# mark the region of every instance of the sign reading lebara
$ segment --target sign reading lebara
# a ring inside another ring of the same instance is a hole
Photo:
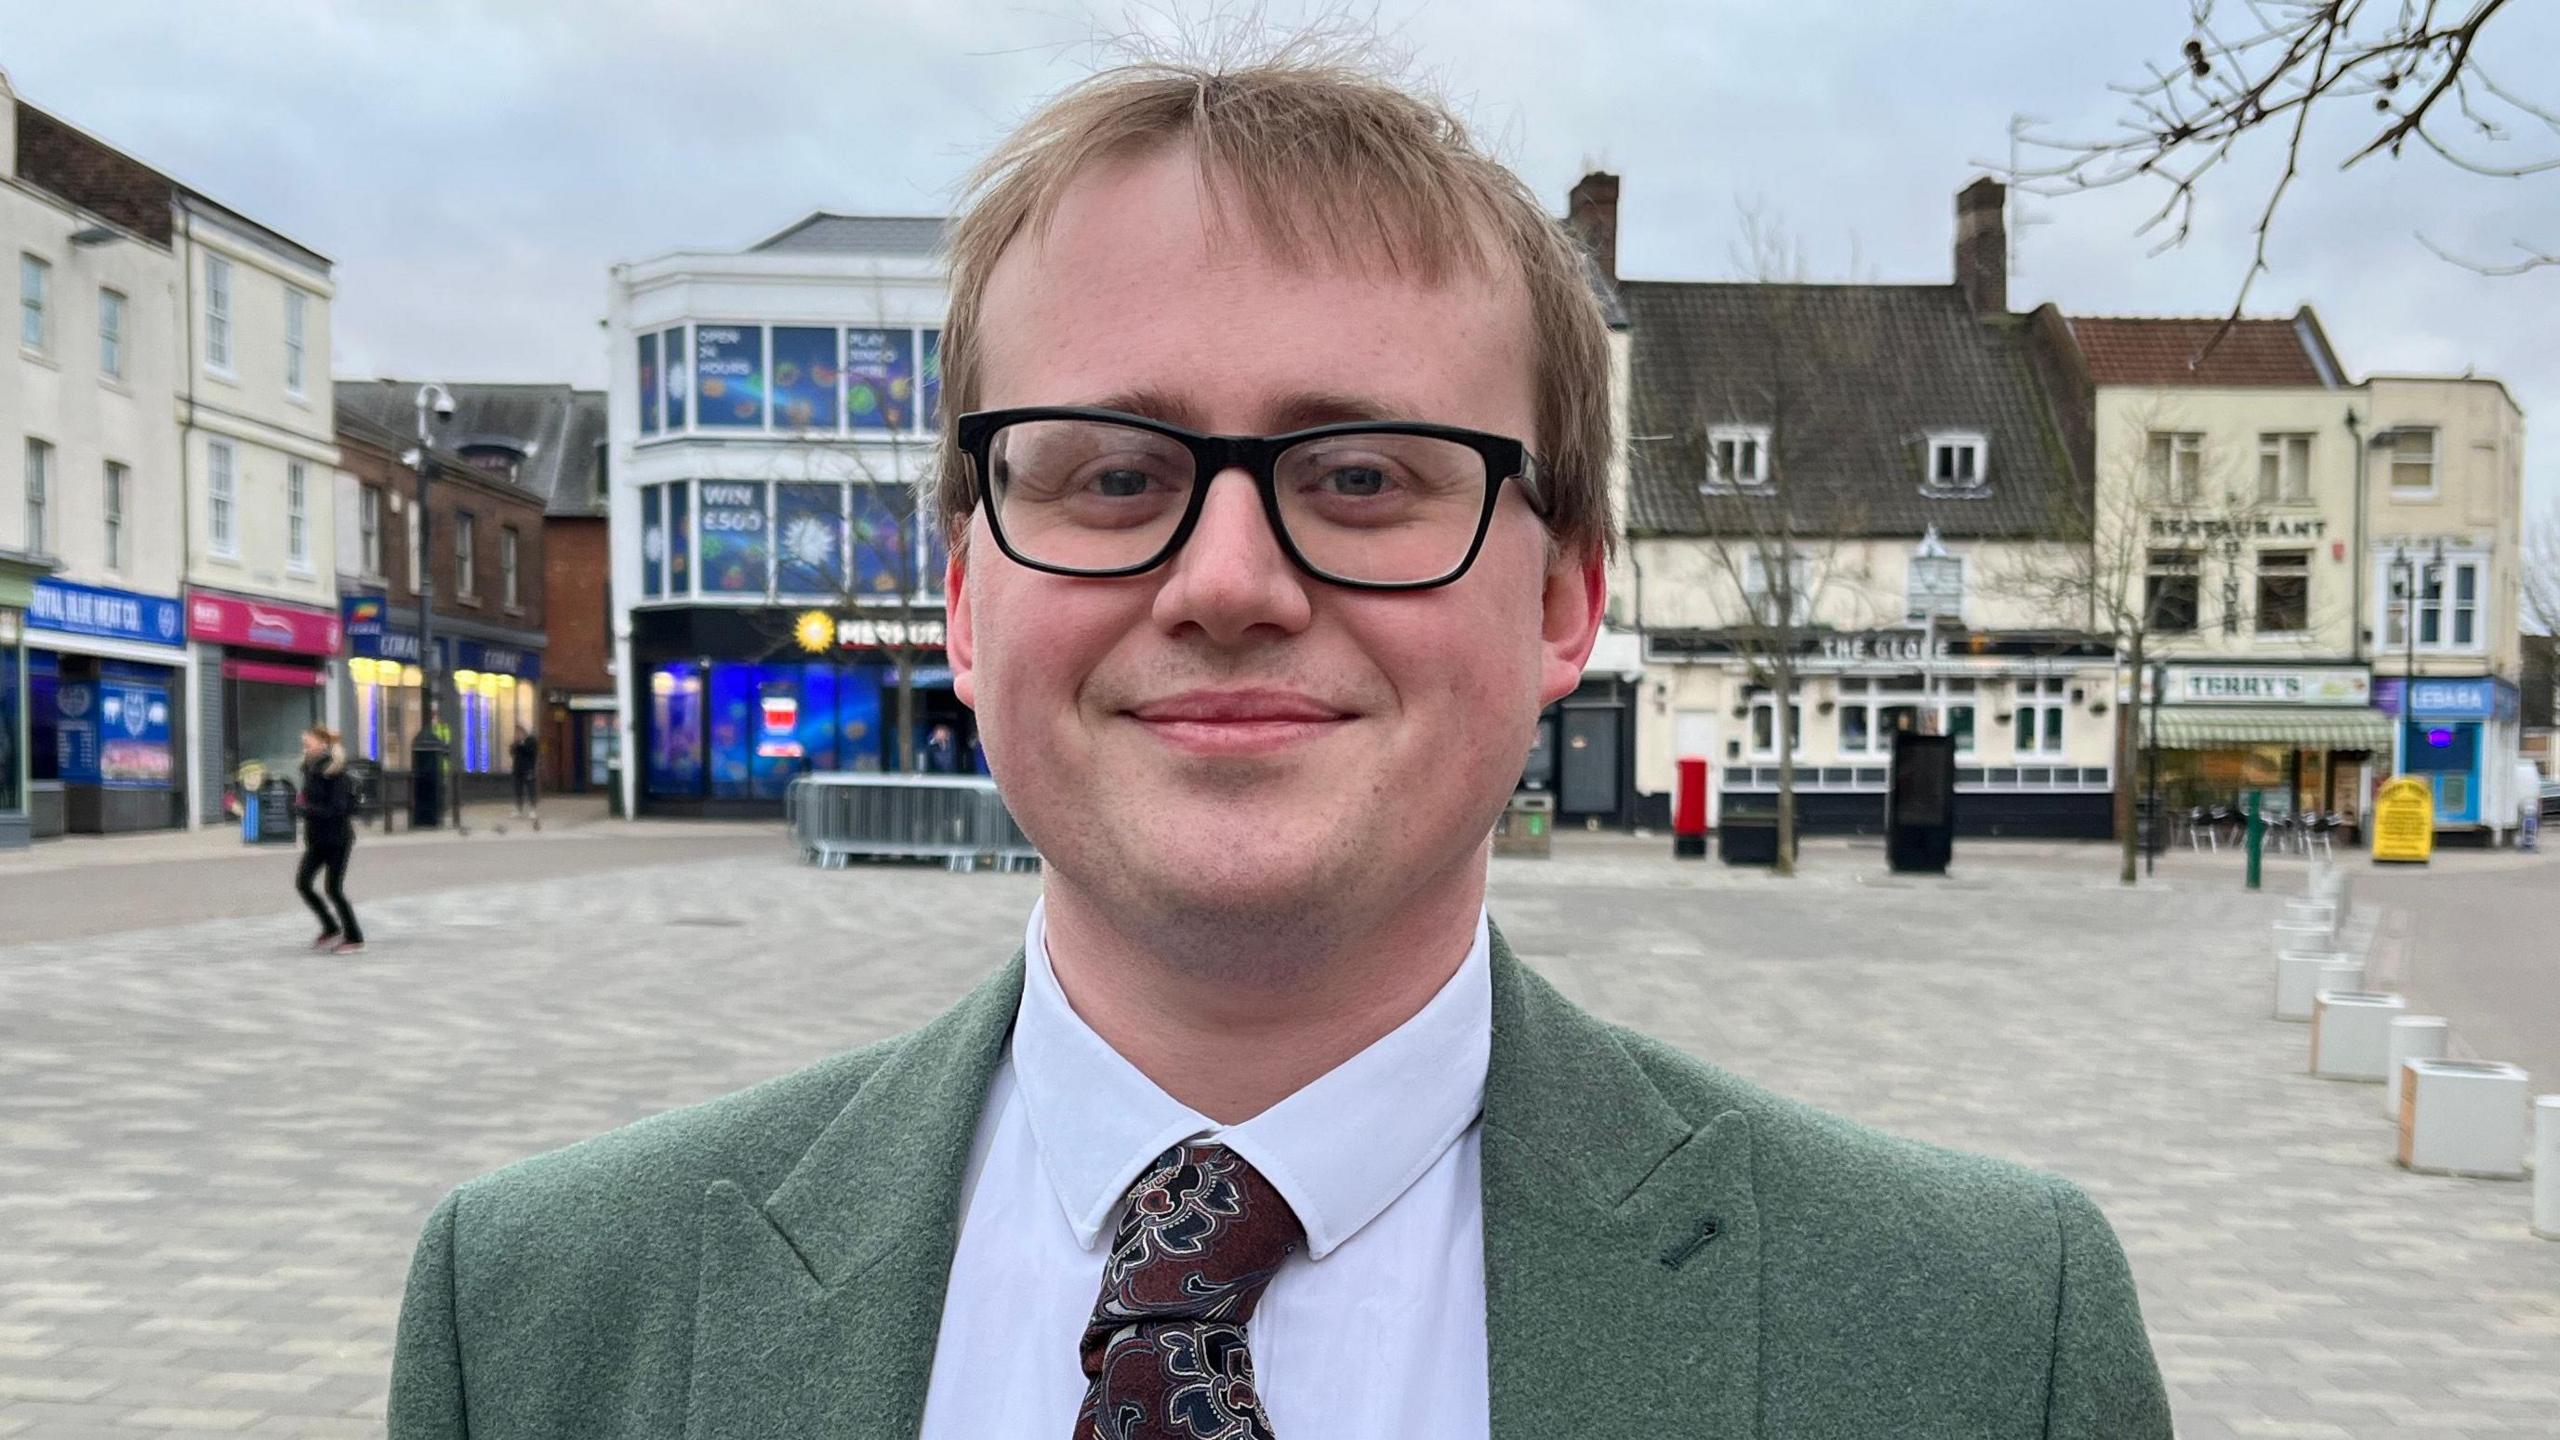
[[[2264,704],[2365,707],[2372,703],[2372,681],[2369,669],[2361,667],[2285,667],[2169,665],[2167,703],[2178,704]]]

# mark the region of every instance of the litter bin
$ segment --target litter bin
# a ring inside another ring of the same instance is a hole
[[[1521,791],[1512,797],[1498,823],[1494,836],[1495,855],[1547,859],[1551,853],[1551,836],[1554,801],[1551,795]]]
[[[1775,866],[1778,855],[1779,810],[1775,805],[1753,805],[1728,809],[1717,828],[1719,856],[1727,865]],[[1800,853],[1800,831],[1797,845],[1791,847],[1790,860]]]
[[[441,739],[431,735],[421,734],[412,741],[411,800],[411,829],[436,828],[442,824],[445,801],[443,786],[446,745]]]

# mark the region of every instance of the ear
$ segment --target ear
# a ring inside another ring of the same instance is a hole
[[[1606,566],[1598,555],[1589,555],[1577,560],[1562,556],[1547,572],[1542,599],[1541,647],[1543,664],[1541,705],[1551,704],[1571,694],[1581,683],[1584,667],[1594,647],[1606,607]]]
[[[946,566],[946,656],[953,673],[953,689],[958,699],[974,710],[978,707],[974,681],[975,648],[973,598],[968,583],[967,557],[975,541],[975,517],[961,544],[950,546]]]

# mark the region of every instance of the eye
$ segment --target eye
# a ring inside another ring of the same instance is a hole
[[[1329,494],[1346,498],[1367,498],[1381,495],[1392,487],[1394,479],[1385,469],[1377,465],[1347,462],[1330,465],[1317,478],[1318,487]]]
[[[1100,472],[1091,478],[1089,485],[1098,494],[1106,498],[1132,498],[1145,494],[1155,478],[1146,471],[1128,468],[1112,468]]]

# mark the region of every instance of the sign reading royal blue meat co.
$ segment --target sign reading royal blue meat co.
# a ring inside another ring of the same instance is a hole
[[[49,578],[38,580],[26,616],[30,627],[72,634],[124,640],[144,644],[182,648],[185,644],[181,607],[176,599],[79,584]]]

